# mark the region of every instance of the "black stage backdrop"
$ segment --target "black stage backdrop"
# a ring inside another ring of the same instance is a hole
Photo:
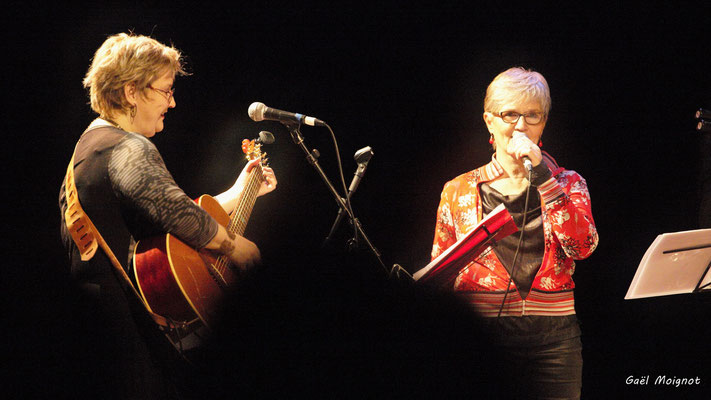
[[[470,393],[488,385],[505,385],[510,376],[485,382],[473,376],[496,365],[473,342],[484,342],[454,298],[393,284],[366,251],[348,254],[342,250],[351,232],[343,225],[330,257],[318,250],[336,215],[338,205],[281,124],[250,121],[246,109],[254,101],[328,121],[337,138],[347,185],[356,169],[353,153],[370,145],[375,154],[352,202],[356,213],[388,268],[396,262],[412,273],[428,262],[440,190],[448,179],[488,162],[491,152],[481,115],[485,88],[495,75],[513,65],[541,71],[551,86],[553,105],[542,146],[563,165],[587,178],[601,244],[589,259],[576,263],[576,304],[584,335],[584,398],[690,398],[709,389],[709,297],[686,295],[630,301],[622,300],[645,250],[659,233],[699,229],[702,207],[702,160],[709,157],[709,139],[694,130],[696,108],[711,108],[709,7],[661,6],[563,9],[538,5],[519,8],[498,4],[477,7],[436,2],[427,7],[296,4],[159,7],[152,1],[132,7],[65,8],[41,3],[4,17],[4,93],[10,105],[5,120],[12,179],[7,203],[10,216],[17,214],[24,229],[10,229],[12,252],[4,283],[9,287],[11,337],[8,370],[17,373],[19,386],[36,379],[47,383],[39,389],[58,390],[72,381],[63,360],[82,338],[63,335],[73,322],[64,278],[65,258],[58,235],[57,191],[76,139],[93,117],[81,81],[95,49],[111,34],[130,30],[174,45],[185,54],[191,76],[177,79],[176,108],[167,113],[164,130],[154,140],[176,180],[191,197],[227,189],[242,167],[240,141],[269,129],[277,139],[267,150],[279,181],[278,190],[258,201],[245,235],[259,244],[269,270],[234,300],[242,311],[231,328],[242,337],[226,347],[230,370],[253,372],[227,376],[224,390],[269,391],[329,390],[339,386],[348,393],[401,391],[438,387]],[[320,163],[334,184],[340,187],[335,149],[329,132],[322,128],[302,127],[307,146],[321,151]],[[700,377],[701,386],[627,385],[627,378]]]

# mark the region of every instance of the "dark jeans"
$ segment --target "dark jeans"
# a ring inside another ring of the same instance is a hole
[[[579,337],[568,339],[542,346],[505,346],[499,347],[500,354],[503,390],[507,398],[518,399],[580,399],[582,380],[582,345]]]

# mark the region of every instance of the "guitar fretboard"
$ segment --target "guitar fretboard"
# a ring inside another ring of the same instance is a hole
[[[232,217],[228,225],[227,230],[231,232],[239,235],[243,234],[255,203],[259,189],[263,180],[263,175],[261,165],[257,164],[250,172],[246,186],[235,207],[232,213]]]
[[[245,188],[239,198],[237,204],[233,210],[231,219],[226,229],[230,232],[239,235],[243,235],[253,208],[261,185],[263,180],[263,174],[261,164],[257,164],[249,173]],[[230,264],[228,257],[224,255],[218,258],[214,266],[220,274],[224,274],[225,270]]]

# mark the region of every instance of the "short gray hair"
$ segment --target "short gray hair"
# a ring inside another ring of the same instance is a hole
[[[546,117],[549,113],[551,108],[551,103],[550,90],[546,80],[540,73],[520,67],[513,67],[497,75],[487,88],[486,95],[484,102],[484,111],[493,113],[497,113],[501,111],[501,107],[506,103],[521,103],[531,101],[535,101],[539,102]]]

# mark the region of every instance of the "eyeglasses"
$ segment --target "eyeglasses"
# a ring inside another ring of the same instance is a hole
[[[174,95],[175,91],[175,88],[172,88],[168,90],[165,90],[152,87],[149,83],[148,88],[149,88],[160,92],[167,96],[167,100],[170,101]]]
[[[534,112],[522,114],[515,111],[502,111],[497,114],[505,122],[510,124],[514,124],[518,122],[521,116],[523,116],[526,123],[530,125],[536,125],[542,122],[545,118],[545,114],[541,112]]]

